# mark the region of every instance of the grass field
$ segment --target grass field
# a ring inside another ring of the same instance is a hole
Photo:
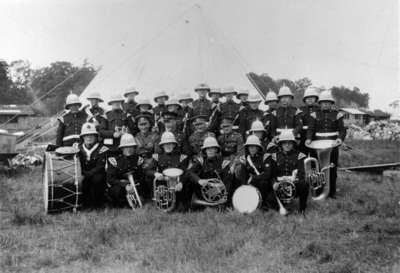
[[[222,213],[211,210],[201,212],[181,214],[177,213],[169,214],[160,213],[151,207],[138,211],[108,209],[97,212],[64,213],[60,215],[48,216],[43,213],[42,197],[41,170],[37,169],[20,173],[12,178],[0,177],[0,272],[213,272],[329,272],[333,273],[368,272],[400,272],[400,182],[383,181],[381,176],[351,173],[339,173],[339,190],[338,199],[320,203],[310,202],[306,218],[295,214],[283,218],[271,211],[244,216],[234,212]],[[381,162],[391,162],[398,158],[398,143],[351,143],[352,147]],[[354,156],[345,152],[342,167],[361,159],[361,155]]]

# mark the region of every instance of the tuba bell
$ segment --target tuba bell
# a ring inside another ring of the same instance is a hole
[[[171,211],[175,208],[176,204],[176,192],[175,187],[180,181],[180,177],[183,173],[183,170],[176,168],[168,168],[162,172],[165,178],[164,180],[160,181],[154,179],[153,184],[153,200],[157,208],[162,211],[167,212]]]

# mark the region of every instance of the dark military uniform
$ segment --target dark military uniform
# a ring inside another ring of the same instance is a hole
[[[129,114],[134,117],[139,114],[138,103],[135,101],[128,101],[124,103],[123,104],[123,110],[128,114]]]
[[[221,116],[221,120],[225,118],[234,118],[239,113],[240,105],[233,101],[229,101],[222,103],[220,106]]]
[[[211,116],[209,116],[209,125],[208,129],[216,135],[219,135],[220,131],[219,129],[220,127],[220,121],[221,113],[220,108],[221,104],[219,103],[212,103],[211,110]],[[202,113],[206,115],[208,114],[206,113]]]
[[[189,106],[187,106],[182,108],[183,117],[182,121],[183,125],[182,131],[186,136],[190,136],[193,132],[193,129],[190,123],[190,118],[193,117],[193,108]]]
[[[286,153],[282,151],[277,152],[270,155],[265,163],[270,165],[273,179],[283,176],[292,176],[293,171],[297,170],[297,180],[294,184],[296,189],[296,196],[294,197],[299,197],[299,211],[304,212],[306,208],[307,204],[307,200],[309,191],[309,185],[305,182],[304,169],[304,160],[306,156],[302,153],[296,150],[291,150],[290,152]]]
[[[259,109],[254,109],[246,108],[241,111],[240,110],[239,119],[239,130],[244,140],[246,138],[246,134],[249,129],[250,129],[252,124],[255,120],[259,120],[261,121],[263,117],[263,111]]]
[[[85,111],[88,117],[86,122],[90,122],[95,124],[98,131],[99,131],[100,125],[105,123],[106,122],[106,118],[104,115],[104,109],[98,105],[91,107],[88,105],[85,109]],[[100,140],[102,141],[101,137]]]
[[[229,158],[233,159],[234,157],[238,156],[244,152],[243,148],[243,144],[244,144],[242,136],[238,133],[233,131],[229,134],[221,134],[218,138],[218,143],[220,144],[221,148],[222,156],[225,158]]]
[[[310,115],[309,123],[307,133],[307,139],[313,140],[318,139],[335,139],[339,138],[344,141],[346,134],[346,129],[343,122],[343,115],[336,110],[330,110],[326,111],[320,110],[315,112]],[[337,168],[338,164],[339,152],[339,147],[332,148],[330,162],[334,164],[334,167],[330,169],[330,197],[335,197],[336,191]]]
[[[269,142],[270,141],[271,141],[275,135],[275,132],[272,130],[275,130],[276,126],[276,110],[272,109],[268,109],[264,114],[262,120],[262,122],[266,131],[265,135]]]
[[[135,135],[135,140],[137,144],[137,154],[145,158],[150,158],[151,156],[155,151],[155,149],[158,143],[160,138],[158,134],[150,131],[150,132],[145,133],[139,132]]]
[[[212,102],[209,100],[205,98],[201,99],[198,99],[194,101],[193,100],[192,106],[193,104],[193,109],[191,119],[193,116],[204,115],[210,117],[212,112]]]
[[[185,134],[180,131],[176,130],[177,131],[171,131],[169,132],[173,133],[177,142],[176,150],[177,152],[182,154],[186,154],[186,155],[190,153],[190,149],[189,147],[188,140]],[[156,153],[162,153],[162,149],[159,145],[158,142],[155,148],[155,150]]]
[[[107,156],[108,148],[97,142],[92,148],[88,148],[83,144],[79,146],[79,151],[78,155],[81,163],[82,174],[84,178],[82,182],[82,191],[83,207],[88,208],[101,208],[104,204],[104,200],[106,188],[106,173],[105,168]]]
[[[301,115],[301,111],[295,107],[293,106],[289,106],[285,107],[279,106],[276,111],[275,121],[274,124],[274,128],[271,128],[271,134],[273,137],[280,133],[278,132],[283,129],[293,129],[293,132],[296,138],[300,136],[300,133],[302,128]]]
[[[311,117],[311,113],[316,112],[320,110],[320,108],[318,104],[314,104],[310,105],[305,105],[299,108],[302,112],[301,116],[302,124],[301,137],[301,141],[299,146],[299,150],[305,154],[310,154],[314,156],[316,155],[306,147],[305,144],[309,122],[309,120]]]
[[[138,191],[139,196],[143,196],[144,189],[145,185],[142,183],[144,176],[142,167],[143,159],[137,155],[133,155],[128,157],[123,155],[118,155],[117,157],[108,157],[107,179],[108,189],[108,193],[113,205],[117,207],[125,207],[129,205],[126,199],[126,195],[127,193],[125,188],[129,183],[128,179],[126,175],[128,172],[132,172],[135,183]]]
[[[79,111],[74,113],[70,112],[67,113],[63,116],[58,118],[59,124],[57,129],[56,144],[58,146],[72,146],[75,142],[79,143],[81,142],[80,138],[80,134],[81,130],[83,124],[87,122],[88,117],[85,111]]]
[[[158,104],[157,106],[153,108],[154,117],[154,121],[155,125],[158,129],[158,132],[162,132],[165,131],[165,127],[162,121],[162,114],[166,112],[167,112],[167,106],[164,104]]]
[[[120,140],[120,138],[114,138],[113,135],[116,130],[128,125],[126,113],[121,109],[115,109],[117,110],[112,110],[107,112],[106,114],[106,118],[107,118],[101,125],[100,123],[99,131],[100,135],[104,140],[104,144],[108,147],[114,152],[117,148],[119,144]]]
[[[214,133],[206,131],[207,132],[194,132],[189,138],[189,154],[190,156],[199,155],[201,151],[201,147],[203,146],[204,139],[209,136],[215,137]]]

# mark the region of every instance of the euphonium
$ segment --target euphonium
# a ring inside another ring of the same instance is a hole
[[[133,193],[127,193],[126,197],[128,202],[130,206],[133,210],[137,208],[142,208],[142,202],[137,190],[136,185],[133,178],[133,174],[130,172],[126,174],[127,177],[129,182],[133,189]]]
[[[176,192],[175,187],[180,181],[180,177],[183,172],[181,169],[174,168],[164,169],[163,174],[165,179],[161,181],[154,179],[153,184],[153,200],[157,208],[163,211],[167,212],[171,211],[175,208],[176,204]]]
[[[310,186],[311,195],[313,199],[317,197],[321,192],[321,191],[326,183],[325,174],[324,172],[320,171],[319,163],[317,159],[309,156],[304,161],[305,177],[306,181]]]

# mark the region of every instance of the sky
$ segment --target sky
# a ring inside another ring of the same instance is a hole
[[[398,4],[396,0],[274,0],[249,0],[245,1],[233,0],[123,0],[110,1],[98,0],[1,0],[0,5],[0,58],[8,61],[23,59],[30,61],[33,67],[45,66],[55,61],[64,60],[79,65],[86,59],[96,66],[106,67],[122,56],[128,56],[149,43],[163,43],[153,37],[175,28],[173,24],[177,18],[191,21],[192,10],[201,7],[201,13],[210,26],[221,38],[220,42],[236,54],[236,63],[240,63],[244,71],[253,71],[257,73],[266,73],[275,78],[288,78],[294,80],[304,77],[310,78],[314,85],[328,87],[342,85],[352,88],[356,86],[370,94],[370,108],[380,108],[388,111],[388,104],[400,98],[399,85]],[[158,56],[156,60],[164,61],[172,68],[176,65],[171,59]],[[177,37],[172,37],[176,42],[177,47],[187,42]],[[231,60],[226,58],[225,67],[229,66]],[[180,57],[178,48],[173,55]],[[175,72],[185,73],[183,68]],[[199,51],[198,54],[207,54]]]

